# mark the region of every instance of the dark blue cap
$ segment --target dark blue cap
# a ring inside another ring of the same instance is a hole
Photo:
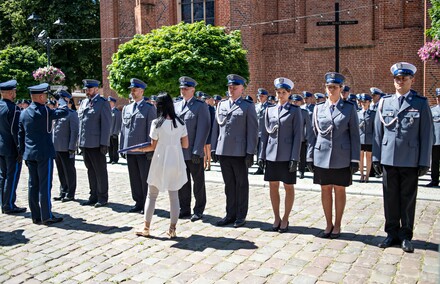
[[[287,78],[281,77],[280,78],[276,78],[274,81],[274,85],[276,89],[282,88],[289,91],[294,87],[294,82]]]
[[[436,96],[440,96],[440,88],[436,88]]]
[[[226,77],[228,81],[227,85],[245,85],[246,83],[246,81],[242,76],[234,74],[230,74]]]
[[[108,99],[108,101],[116,102],[117,101],[116,98],[109,96]]]
[[[268,99],[270,102],[271,100],[275,101],[275,96],[268,96],[267,100]]]
[[[349,100],[356,101],[357,99],[357,98],[356,94],[349,94],[348,99]]]
[[[197,91],[195,94],[195,95],[197,98],[201,98],[205,95],[207,95],[205,93],[201,91]]]
[[[46,103],[54,106],[56,105],[56,101],[54,100],[50,100]]]
[[[148,101],[146,102],[150,101],[150,98],[148,96],[145,96],[143,97],[144,101]]]
[[[197,82],[193,79],[187,76],[183,76],[179,78],[179,84],[180,84],[179,88],[193,87],[197,86]]]
[[[183,97],[181,96],[179,96],[175,98],[176,103],[177,102],[183,100]]]
[[[151,101],[156,101],[157,100],[157,96],[155,95],[151,96],[151,100],[150,98]]]
[[[213,98],[215,99],[213,100],[221,101],[222,100],[221,96],[217,95],[216,94]]]
[[[147,86],[147,84],[140,80],[136,78],[132,78],[131,80],[130,78],[130,86],[127,88],[138,88],[145,89]]]
[[[315,93],[314,95],[316,99],[321,99],[326,97],[324,94],[320,93]]]
[[[303,97],[301,95],[297,94],[294,94],[289,96],[289,100],[296,101],[303,101]]]
[[[370,89],[370,93],[373,95],[383,95],[383,94],[382,90],[379,89],[375,87],[371,87]]]
[[[253,98],[249,95],[248,95],[244,98],[247,100],[251,102],[253,102]]]
[[[83,79],[82,81],[84,85],[84,88],[83,89],[95,87],[98,87],[100,83],[100,81],[93,79]]]
[[[325,78],[326,84],[338,84],[342,85],[345,79],[345,78],[342,74],[335,72],[330,72],[325,74]]]
[[[414,76],[415,72],[416,74],[417,69],[413,64],[405,62],[399,62],[391,66],[390,70],[394,77],[395,76]]]
[[[17,83],[17,81],[15,80],[11,80],[1,83],[0,84],[0,90],[11,90],[16,89]]]
[[[204,93],[202,96],[202,99],[206,99],[204,100],[209,99],[212,97],[208,94]]]
[[[359,100],[364,101],[371,101],[372,99],[372,98],[369,94],[363,93],[361,94],[359,94]]]
[[[263,88],[259,88],[258,90],[258,94],[256,95],[268,95],[268,91]]]
[[[303,91],[303,94],[304,98],[308,98],[313,96],[313,94],[309,92],[305,91]]]
[[[49,89],[49,84],[45,83],[43,83],[41,84],[29,87],[28,88],[30,92],[31,95],[36,94],[38,94],[47,93]]]
[[[350,87],[346,85],[345,85],[342,90],[342,92],[349,92],[350,91]]]
[[[68,98],[68,99],[72,98],[72,95],[68,92],[65,90],[60,90],[56,92],[56,93],[62,97]]]

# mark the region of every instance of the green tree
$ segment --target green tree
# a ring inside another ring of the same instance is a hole
[[[93,78],[101,80],[102,76],[101,59],[100,30],[99,0],[60,0],[56,1],[38,0],[0,0],[0,50],[10,46],[29,45],[35,49],[45,53],[46,47],[35,40],[39,32],[46,30],[51,39],[65,39],[56,44],[52,44],[51,57],[51,64],[62,69],[66,76],[65,85],[71,88],[75,85],[80,85],[83,78]],[[41,20],[32,22],[26,19],[33,13],[39,15]],[[53,24],[59,17],[67,24],[59,26]],[[83,41],[78,39],[96,39],[91,41]],[[45,66],[45,62],[39,67]]]
[[[45,56],[28,46],[22,46],[20,47],[11,47],[1,50],[0,51],[0,82],[2,82],[13,79],[17,80],[18,84],[17,89],[17,98],[29,98],[29,93],[27,87],[37,84],[32,75],[32,71],[43,65],[46,61]]]
[[[426,31],[427,35],[431,37],[433,39],[440,39],[440,0],[431,0],[432,7],[429,9],[429,13],[431,20],[431,28]]]
[[[178,95],[178,77],[183,76],[190,76],[198,82],[198,89],[210,94],[219,94],[225,92],[226,76],[231,73],[239,74],[246,78],[250,77],[246,57],[246,52],[241,46],[241,31],[233,31],[227,34],[224,28],[206,25],[202,21],[192,24],[179,23],[173,26],[165,26],[145,35],[137,35],[130,41],[120,46],[118,52],[112,55],[112,63],[108,65],[110,86],[119,96],[128,97],[128,87],[130,78],[139,78],[148,84],[146,94],[155,94],[160,91],[167,91],[174,95]]]

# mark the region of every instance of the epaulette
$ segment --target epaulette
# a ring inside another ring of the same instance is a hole
[[[343,100],[344,103],[347,103],[353,105],[355,104],[351,101],[347,100]]]
[[[291,107],[300,107],[298,105],[292,104],[291,103]]]
[[[107,99],[101,96],[99,96],[100,99],[104,101],[107,101]]]
[[[254,103],[252,99],[252,101],[247,99],[242,100],[253,104]]]
[[[415,96],[420,98],[424,100],[428,99],[424,96],[420,95],[417,93],[416,92]]]
[[[386,95],[381,98],[390,98],[393,96],[389,94]]]
[[[199,99],[195,100],[194,101],[194,102],[201,103],[205,103],[205,102]]]
[[[320,103],[316,103],[316,105],[320,105],[326,103],[324,102],[318,102]]]
[[[271,107],[275,107],[275,105],[271,104],[269,104],[268,103],[267,108]]]
[[[152,106],[153,106],[153,104],[149,102],[145,101],[145,104]]]

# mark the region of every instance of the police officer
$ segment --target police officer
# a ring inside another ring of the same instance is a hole
[[[214,161],[219,160],[223,178],[225,184],[226,204],[226,216],[215,224],[222,226],[233,223],[235,228],[243,226],[246,222],[246,217],[248,209],[249,192],[248,169],[252,166],[258,138],[258,125],[256,112],[253,104],[241,98],[246,81],[242,76],[231,74],[227,76],[228,84],[229,98],[220,102],[216,111],[216,122],[215,120],[212,136],[212,156]]]
[[[350,87],[346,85],[344,85],[342,90],[341,95],[342,99],[345,101],[349,100],[350,92],[349,94],[350,88]]]
[[[258,136],[257,153],[261,152],[260,151],[261,143],[261,137],[264,127],[264,115],[266,110],[268,106],[272,106],[272,105],[268,100],[268,91],[263,88],[259,88],[258,91],[257,96],[259,103],[255,105],[257,115],[258,123]],[[258,167],[257,171],[252,174],[256,175],[260,175],[264,174],[264,170],[263,167],[258,166]]]
[[[122,120],[121,112],[116,106],[116,98],[111,97],[107,97],[110,105],[112,118],[111,116],[111,128],[110,132],[111,134],[109,144],[109,163],[114,164],[118,163],[119,157],[118,152],[119,144],[118,140],[118,136],[121,130],[121,126]]]
[[[431,165],[431,181],[425,186],[430,187],[439,186],[439,175],[440,153],[440,88],[436,88],[436,100],[437,104],[431,108],[432,116],[433,120],[434,136],[434,140],[432,148]]]
[[[381,98],[384,94],[381,90],[375,87],[371,87],[370,90],[370,91],[372,98],[372,102],[370,106],[374,111],[377,111],[378,103]]]
[[[304,105],[301,107],[303,108],[307,110],[308,110],[310,120],[311,122],[313,112],[315,105],[315,98],[313,94],[307,91],[303,91]]]
[[[377,172],[383,171],[383,186],[385,221],[385,231],[388,237],[378,245],[383,249],[400,243],[403,251],[408,252],[413,252],[414,248],[411,242],[413,233],[418,177],[426,174],[429,170],[433,138],[432,116],[427,99],[411,89],[417,68],[413,65],[405,62],[398,62],[391,67],[391,72],[394,77],[395,94],[384,96],[379,104],[375,120],[373,148],[373,165]]]
[[[326,95],[321,93],[315,93],[314,96],[317,104],[321,103],[326,101]],[[313,119],[312,120],[313,122]]]
[[[62,118],[56,119],[53,126],[53,142],[56,153],[55,161],[57,167],[58,175],[60,182],[60,194],[58,197],[54,197],[54,200],[60,200],[63,202],[73,201],[74,199],[77,185],[77,181],[75,163],[75,153],[77,148],[79,129],[79,120],[76,111],[69,109],[68,115]],[[70,93],[64,90],[58,91],[59,100],[64,100],[69,107],[72,106],[68,103],[72,96]]]
[[[206,192],[203,160],[204,154],[204,147],[211,128],[211,119],[207,105],[194,97],[195,89],[197,82],[193,79],[186,76],[179,77],[179,87],[182,100],[174,104],[174,108],[177,116],[184,121],[188,132],[189,147],[183,150],[186,167],[188,181],[179,191],[180,213],[179,218],[191,217],[192,222],[199,220],[203,217],[203,213],[206,205]],[[192,176],[193,182],[193,189],[195,200],[192,217],[191,214],[191,180],[190,176]],[[199,92],[201,98],[203,93]]]
[[[22,213],[26,211],[26,208],[20,208],[15,205],[16,197],[16,191],[22,167],[21,156],[18,155],[18,126],[20,114],[20,109],[14,104],[14,100],[16,97],[16,90],[17,80],[10,80],[6,82],[0,83],[0,91],[2,98],[0,101],[0,193],[2,204],[2,212],[7,214]]]
[[[101,207],[107,205],[108,201],[108,176],[106,160],[105,156],[108,152],[111,124],[111,113],[110,106],[106,99],[99,95],[98,91],[99,81],[92,79],[84,79],[83,83],[86,90],[87,99],[82,100],[78,113],[80,123],[79,144],[84,158],[84,162],[87,168],[90,190],[90,194],[89,199],[80,205],[93,205],[96,207]]]
[[[122,122],[120,147],[121,149],[138,144],[151,141],[149,135],[152,121],[157,118],[156,108],[151,104],[145,101],[143,95],[147,84],[136,78],[131,78],[130,83],[131,95],[134,101],[122,109]],[[143,210],[148,191],[147,179],[154,152],[148,152],[146,153],[134,151],[128,151],[126,156],[130,182],[132,197],[136,204],[128,212],[142,212]]]
[[[47,100],[47,93],[50,86],[46,83],[30,87],[29,86],[32,102],[29,107],[22,111],[20,116],[18,137],[19,141],[19,154],[23,156],[29,171],[29,205],[31,212],[33,223],[38,224],[42,223],[48,225],[54,223],[61,222],[63,218],[54,216],[51,211],[51,194],[53,171],[53,160],[55,157],[55,151],[52,139],[52,120],[61,118],[68,115],[67,103],[63,100],[58,101],[60,108],[54,110],[49,108],[45,105]]]
[[[361,176],[360,181],[361,183],[365,182],[366,184],[369,180],[372,163],[372,144],[373,136],[374,120],[376,112],[370,108],[370,104],[372,100],[371,96],[365,93],[359,95],[359,97],[362,107],[358,112],[359,125],[360,135],[361,148],[360,165],[360,172]],[[366,173],[364,176],[364,164],[366,164]]]

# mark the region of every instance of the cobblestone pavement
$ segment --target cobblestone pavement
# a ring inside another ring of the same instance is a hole
[[[110,203],[106,208],[81,207],[78,202],[87,199],[89,190],[85,168],[79,156],[77,161],[78,177],[77,201],[65,203],[53,202],[53,212],[65,218],[63,222],[49,226],[31,224],[30,213],[18,215],[0,215],[0,283],[94,283],[98,282],[151,283],[289,283],[439,283],[439,262],[438,245],[440,238],[439,228],[440,206],[438,190],[420,187],[417,205],[414,239],[415,250],[413,254],[404,253],[399,247],[381,249],[376,246],[384,237],[383,227],[384,223],[380,181],[373,178],[369,184],[354,183],[347,191],[347,204],[343,220],[343,233],[338,240],[322,239],[315,237],[325,226],[318,185],[312,185],[311,176],[308,172],[305,179],[298,179],[294,207],[290,217],[290,231],[284,234],[271,231],[272,213],[267,185],[261,176],[250,176],[250,199],[248,221],[244,227],[236,229],[229,227],[220,228],[213,225],[225,213],[225,197],[218,165],[214,165],[211,172],[206,172],[208,201],[203,221],[180,220],[177,227],[178,239],[169,240],[165,232],[169,224],[168,195],[160,194],[149,238],[136,237],[134,232],[142,227],[142,214],[126,213],[133,204],[130,192],[126,165],[109,165]],[[27,168],[24,167],[18,190],[17,206],[27,206]],[[59,183],[55,173],[52,194],[57,195]],[[427,183],[429,179],[425,176],[421,183]]]

